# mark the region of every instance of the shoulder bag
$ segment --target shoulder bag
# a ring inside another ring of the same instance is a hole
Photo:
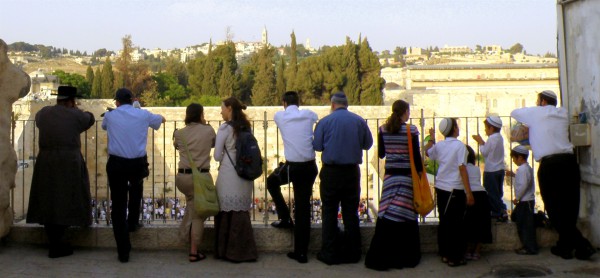
[[[414,153],[412,145],[412,134],[410,130],[410,124],[406,124],[407,133],[408,145],[411,169],[413,188],[413,202],[414,208],[417,213],[423,217],[427,215],[433,210],[434,204],[432,194],[423,162],[421,159],[422,167],[421,175],[417,172],[415,163],[414,158]]]
[[[194,202],[193,204],[196,215],[197,215],[205,219],[211,216],[217,215],[220,209],[215,185],[210,175],[202,175],[200,172],[191,156],[187,142],[182,133],[181,139],[185,146],[187,155],[192,171],[192,176],[194,187]]]

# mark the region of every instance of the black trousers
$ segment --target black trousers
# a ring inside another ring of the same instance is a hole
[[[324,259],[333,262],[343,263],[344,262],[359,262],[361,255],[361,237],[359,227],[358,209],[360,196],[360,171],[358,165],[323,165],[320,174],[320,191],[322,202],[322,214],[323,218],[322,227],[322,244],[320,256]],[[339,232],[337,216],[340,205],[344,227],[344,233]]]
[[[463,190],[459,190],[447,191],[436,188],[437,200],[437,207],[439,214],[438,239],[438,245],[439,253],[442,257],[446,257],[450,262],[458,262],[462,260],[466,251],[467,241],[465,234],[465,223],[464,223],[466,208],[466,196]]]
[[[574,154],[557,154],[542,159],[537,173],[538,177],[540,192],[551,223],[555,228],[560,236],[556,246],[564,252],[571,252],[575,249],[580,249],[584,250],[591,247],[590,242],[582,236],[576,225],[578,219],[580,199],[580,176],[579,167]]]
[[[45,233],[46,233],[48,239],[49,245],[49,250],[53,250],[61,248],[62,244],[62,240],[64,236],[66,230],[69,226],[64,225],[52,224],[44,224]]]
[[[318,169],[315,160],[304,162],[287,162],[278,174],[271,174],[267,179],[267,188],[275,204],[278,215],[281,220],[290,220],[290,211],[283,197],[281,190],[281,185],[291,182],[293,186],[295,205],[294,250],[297,254],[306,254],[308,250],[308,246],[310,237],[310,223],[311,207],[310,200],[315,179],[318,173]]]
[[[522,245],[526,250],[533,253],[537,253],[538,251],[536,232],[535,222],[534,218],[535,210],[535,201],[522,201],[517,204],[514,209],[511,215],[511,220],[516,223],[518,235]]]
[[[139,220],[143,189],[143,180],[148,174],[147,161],[147,157],[128,159],[112,155],[110,155],[106,167],[112,202],[112,209],[111,214],[114,234],[119,254],[123,254],[128,253],[131,247],[128,227],[137,225]]]

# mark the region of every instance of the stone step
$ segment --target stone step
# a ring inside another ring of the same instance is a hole
[[[179,239],[179,225],[167,225],[148,224],[134,233],[130,233],[133,248],[154,250],[175,249],[186,249],[187,243]],[[279,229],[263,224],[253,224],[254,235],[259,252],[287,252],[293,249],[293,234],[291,230]],[[85,228],[73,227],[68,229],[65,237],[75,246],[88,247],[116,247],[111,226],[100,224]],[[492,223],[493,244],[483,244],[483,250],[490,251],[499,251],[514,250],[520,246],[515,223],[510,222],[506,223]],[[9,234],[6,238],[8,242],[34,244],[43,244],[47,242],[43,227],[42,225],[18,223],[13,225]],[[424,223],[420,225],[421,246],[422,252],[430,253],[437,252],[437,223]],[[544,228],[537,228],[537,239],[539,247],[550,247],[555,243],[558,237],[554,229]],[[213,223],[206,222],[201,246],[202,250],[212,251],[214,247],[214,241],[215,235]],[[319,251],[321,244],[321,224],[312,224],[309,251]],[[361,232],[363,251],[367,251],[375,229],[373,224],[361,226]]]

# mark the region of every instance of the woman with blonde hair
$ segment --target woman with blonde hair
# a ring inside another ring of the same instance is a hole
[[[179,151],[179,158],[178,173],[176,177],[176,187],[186,196],[186,204],[184,217],[180,227],[180,236],[185,240],[190,242],[189,262],[196,262],[207,258],[198,249],[202,239],[205,219],[195,214],[194,206],[194,186],[192,178],[192,164],[199,168],[201,175],[208,175],[212,181],[210,174],[210,151],[214,147],[216,135],[214,130],[210,125],[206,124],[204,117],[203,108],[201,104],[191,103],[186,109],[185,128],[175,131],[173,135],[175,148]],[[192,158],[193,162],[189,160],[188,155]]]

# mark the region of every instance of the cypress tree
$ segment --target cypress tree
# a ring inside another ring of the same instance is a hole
[[[342,59],[342,67],[344,70],[343,74],[345,81],[343,89],[348,99],[349,104],[360,104],[360,88],[359,69],[357,53],[357,46],[347,36],[346,40],[346,44],[343,48]]]
[[[100,68],[98,67],[96,70],[93,81],[92,86],[92,93],[91,91],[92,98],[102,98],[102,77]]]
[[[382,91],[386,81],[380,76],[381,70],[381,66],[376,55],[373,52],[366,38],[360,43],[359,55],[361,92],[360,99],[360,105],[381,105],[383,101],[382,98]]]
[[[201,95],[218,96],[217,85],[217,71],[216,73],[217,68],[215,62],[214,56],[212,52],[212,40],[209,47],[209,51],[206,58],[203,70],[203,74],[202,89]]]
[[[114,73],[113,73],[111,61],[109,56],[107,56],[102,69],[101,97],[107,99],[112,99],[114,96]]]
[[[291,36],[290,57],[290,62],[287,68],[286,73],[287,73],[285,79],[287,82],[286,86],[287,90],[296,90],[295,85],[296,81],[296,77],[298,69],[297,50],[297,46],[295,33],[293,31],[290,36]]]
[[[285,71],[285,62],[283,58],[284,57],[280,57],[280,61],[278,65],[278,69],[276,73],[276,91],[278,96],[278,100],[280,100],[286,90],[286,86],[284,77]]]
[[[223,98],[227,97],[232,96],[234,95],[234,91],[235,77],[229,69],[224,65],[222,69],[220,78],[219,83],[219,95]]]
[[[94,72],[91,66],[92,65],[88,65],[87,69],[86,70],[86,81],[91,85],[93,84],[94,78]]]
[[[273,49],[265,45],[257,54],[258,55],[257,64],[257,70],[252,89],[252,101],[253,105],[262,106],[276,105],[275,78],[275,70],[272,61]]]

